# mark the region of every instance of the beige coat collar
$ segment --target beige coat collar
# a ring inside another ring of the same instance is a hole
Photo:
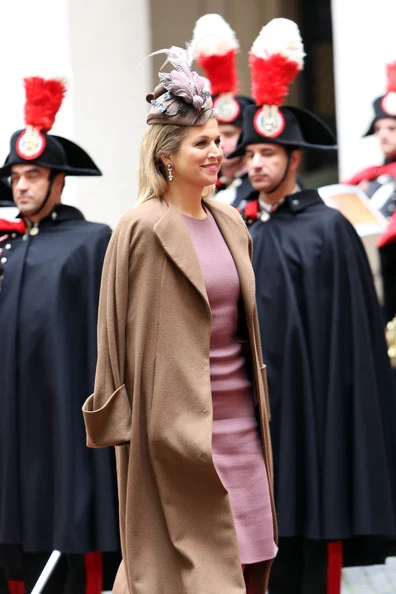
[[[172,205],[164,204],[165,211],[164,216],[154,225],[154,232],[166,253],[196,289],[209,307],[208,298],[199,261],[187,227],[177,209]],[[246,234],[242,224],[238,223],[234,218],[224,211],[222,206],[216,204],[215,200],[206,200],[205,205],[212,214],[222,234],[234,260],[238,272],[246,314],[253,313],[255,297],[251,281],[251,269],[246,264]]]

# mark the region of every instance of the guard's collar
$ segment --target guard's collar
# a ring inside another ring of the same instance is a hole
[[[46,225],[48,224],[70,220],[84,219],[84,217],[80,210],[74,207],[60,203],[55,205],[49,214],[38,222],[38,226]],[[20,212],[16,217],[19,218],[24,219],[28,227],[33,225],[28,218],[24,218]]]
[[[323,202],[319,194],[316,190],[303,190],[298,192],[290,194],[285,197],[285,204],[287,204],[290,210],[295,213],[300,212],[311,206]]]

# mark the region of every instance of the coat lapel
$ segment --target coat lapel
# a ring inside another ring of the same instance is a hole
[[[206,302],[209,309],[209,302],[199,261],[186,224],[184,222],[180,213],[172,205],[168,205],[166,212],[154,227],[154,231],[163,248],[176,265],[189,280]]]
[[[163,248],[176,265],[189,280],[209,306],[208,298],[199,261],[187,227],[177,209],[171,205],[167,205],[165,214],[154,227],[154,231]],[[250,315],[254,312],[255,300],[254,277],[248,254],[248,232],[231,216],[224,212],[223,207],[217,206],[215,200],[206,200],[205,205],[211,212],[233,257],[238,273],[246,315]]]

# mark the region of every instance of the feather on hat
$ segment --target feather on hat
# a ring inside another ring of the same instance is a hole
[[[250,51],[249,62],[251,73],[251,85],[252,95],[258,106],[263,106],[257,117],[257,123],[264,134],[270,136],[276,136],[282,132],[284,125],[279,109],[288,93],[289,87],[303,67],[303,62],[305,54],[302,41],[298,27],[293,21],[282,18],[276,18],[263,27],[259,35],[254,42]]]
[[[167,73],[159,73],[160,83],[153,92],[146,96],[146,100],[152,105],[147,118],[147,124],[158,123],[162,124],[191,125],[203,125],[209,118],[213,117],[212,102],[209,94],[205,89],[205,79],[191,69],[195,56],[195,49],[191,43],[186,43],[186,49],[174,46],[168,49],[162,49],[152,53],[148,57],[164,53],[167,57],[163,67],[169,62],[175,68]]]
[[[234,32],[228,23],[218,14],[206,14],[197,20],[193,34],[193,42],[196,46],[197,58],[198,63],[203,70],[210,83],[214,101],[213,105],[217,112],[219,123],[232,124],[242,128],[242,112],[246,106],[253,103],[251,98],[241,95],[237,95],[238,83],[236,60],[236,55],[239,50],[239,43]]]
[[[66,92],[66,79],[45,79],[41,77],[35,76],[24,78],[24,84],[26,99],[24,109],[24,116],[26,129],[20,136],[17,142],[16,150],[20,156],[26,159],[34,159],[40,156],[45,149],[46,143],[44,133],[49,132],[53,125],[57,114],[59,110]]]

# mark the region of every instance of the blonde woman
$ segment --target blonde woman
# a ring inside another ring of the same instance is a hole
[[[262,360],[255,303],[254,278],[250,262],[251,241],[238,212],[207,197],[215,181],[222,159],[219,131],[210,96],[204,90],[204,81],[191,68],[190,55],[178,47],[167,51],[175,70],[161,76],[161,83],[147,99],[151,104],[141,150],[139,204],[123,217],[114,233],[105,260],[99,311],[99,349],[95,390],[83,406],[89,447],[116,446],[123,559],[112,592],[120,594],[265,594],[270,566],[277,550],[275,517],[272,493],[272,474],[265,369]]]

